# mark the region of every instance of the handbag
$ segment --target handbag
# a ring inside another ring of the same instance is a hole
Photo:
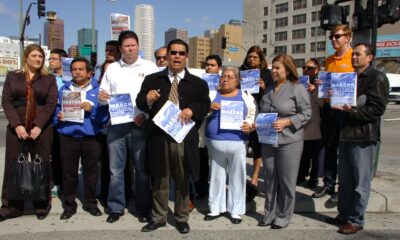
[[[14,200],[22,200],[45,201],[49,200],[50,192],[50,166],[49,162],[45,161],[40,157],[38,153],[37,148],[38,143],[34,140],[36,153],[33,161],[31,158],[31,154],[29,151],[25,151],[24,147],[25,148],[27,141],[21,141],[21,151],[18,155],[16,160],[13,163],[11,168],[10,177],[8,183],[8,198]],[[28,143],[28,150],[29,148],[29,144],[30,140]]]

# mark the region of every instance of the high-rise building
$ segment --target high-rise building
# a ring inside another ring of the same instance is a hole
[[[92,29],[88,28],[83,28],[79,30],[78,31],[78,48],[80,55],[81,56],[87,58],[89,61],[92,50]],[[95,46],[95,51],[97,54],[97,46],[98,32],[96,29],[95,36],[95,42],[94,40]]]
[[[135,10],[135,22],[134,27],[135,25],[134,32],[138,35],[139,41],[139,46],[144,55],[144,59],[154,61],[153,53],[154,51],[154,11],[153,6],[146,4],[137,4]]]
[[[213,38],[215,33],[216,33],[220,30],[216,29],[210,29],[205,31],[204,32],[204,36],[206,37]]]
[[[215,33],[213,38],[212,45],[212,53],[220,56],[223,61],[223,66],[240,66],[243,61],[243,56],[245,56],[246,50],[242,45],[242,26],[237,24],[231,25],[233,24],[222,24],[219,29],[218,33]],[[226,48],[222,50],[222,39],[224,36],[226,39]]]
[[[323,67],[325,59],[328,55],[328,48],[332,46],[327,37],[327,32],[320,28],[321,6],[327,2],[327,0],[304,0],[282,1],[243,0],[243,33],[244,45],[247,50],[250,45],[260,45],[263,49],[269,63],[275,55],[284,54],[289,54],[294,58],[296,66],[300,67],[304,65],[305,61],[312,57],[318,59]],[[346,7],[347,13],[352,17],[353,9],[352,1],[341,3],[341,5]],[[346,17],[351,26],[351,17]]]
[[[49,46],[47,47],[51,50],[55,48],[64,49],[64,20],[58,18],[52,21],[47,20],[44,24],[44,45]]]
[[[212,53],[211,52],[212,39],[208,37],[201,37],[197,36],[195,37],[191,37],[189,40],[189,47],[190,51],[189,58],[189,67],[192,68],[204,68],[205,66],[205,58]]]
[[[188,32],[187,30],[183,29],[169,28],[165,33],[165,45],[167,46],[170,41],[176,39],[180,39],[186,42],[187,43],[189,43]]]
[[[71,45],[68,49],[68,55],[70,58],[74,58],[78,56],[79,56],[79,50],[78,45]]]

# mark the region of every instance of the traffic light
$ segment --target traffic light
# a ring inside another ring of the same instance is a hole
[[[382,3],[378,8],[378,27],[382,26],[384,24],[390,23],[392,24],[400,20],[400,0],[385,0],[387,1],[382,1]]]
[[[356,31],[364,29],[368,29],[372,28],[373,14],[373,5],[374,3],[370,0],[356,0],[355,3],[354,7],[353,22],[353,30]]]
[[[335,26],[341,24],[345,24],[347,23],[346,18],[346,12],[345,7],[339,5],[333,4],[326,4],[321,7],[321,14],[320,25],[322,29],[326,31],[331,29]]]
[[[227,41],[226,37],[222,37],[221,40],[221,47],[222,49],[226,49],[226,45]]]
[[[46,9],[45,4],[46,0],[37,0],[37,13],[39,18],[47,16],[46,15],[45,11]]]

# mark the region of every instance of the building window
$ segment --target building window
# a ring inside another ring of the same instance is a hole
[[[319,36],[325,36],[325,30],[321,29],[323,28],[317,27],[312,27],[311,30],[311,35],[312,37]]]
[[[268,7],[264,7],[264,16],[268,16]]]
[[[262,43],[267,43],[267,34],[263,34],[263,38]]]
[[[268,21],[263,21],[263,29],[266,30],[268,29]]]
[[[278,4],[275,6],[276,12],[276,14],[288,12],[288,3],[284,3],[282,4]]]
[[[280,18],[275,20],[275,28],[284,27],[288,26],[288,17],[283,17],[285,18]]]
[[[316,11],[312,12],[312,20],[313,22],[318,21],[320,21],[321,17],[321,11]]]
[[[267,48],[263,48],[263,52],[266,57],[267,54]]]
[[[275,33],[275,41],[286,41],[287,39],[287,33],[286,31],[284,32],[279,32]]]
[[[298,54],[305,53],[305,44],[296,44],[292,45],[292,54]]]
[[[293,25],[306,23],[306,14],[299,14],[301,15],[297,15],[293,16],[293,23],[292,23]]]
[[[307,0],[294,0],[293,3],[293,10],[295,10],[302,9],[307,7]]]
[[[305,65],[305,59],[294,59],[294,63],[298,69],[299,68],[300,68]]]
[[[292,39],[305,39],[306,37],[306,29],[299,29],[297,30],[293,30],[292,33]]]
[[[316,43],[315,42],[312,42],[310,45],[310,50],[311,52],[315,52],[316,50],[315,51],[315,46],[317,43],[317,52],[325,52],[326,50],[326,43],[325,41],[321,41]]]
[[[287,46],[276,46],[274,49],[274,54],[277,55],[283,54],[287,54]]]
[[[325,4],[327,3],[327,0],[312,0],[312,6],[315,6]]]

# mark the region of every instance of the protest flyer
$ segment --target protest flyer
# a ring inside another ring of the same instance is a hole
[[[243,118],[244,107],[244,103],[241,101],[233,101],[221,100],[220,117],[220,129],[231,130],[241,130],[241,126],[243,125],[244,117]]]
[[[299,79],[299,83],[303,85],[307,90],[308,88],[308,84],[310,83],[309,78],[309,76],[307,75],[303,75],[305,76],[300,76]]]
[[[271,144],[276,145],[278,142],[278,133],[272,126],[273,123],[277,121],[277,113],[259,113],[256,118],[256,129],[259,140],[260,143]]]
[[[347,73],[332,73],[331,76],[331,91],[332,89],[331,104],[333,106],[342,106],[347,104],[351,106],[356,106],[357,96],[356,92],[357,88],[357,74],[354,72]]]
[[[210,91],[217,91],[219,87],[220,75],[218,74],[211,74],[205,73],[202,75],[202,79],[207,82],[208,86]]]
[[[318,79],[322,80],[323,82],[320,86],[319,84],[318,94],[318,98],[329,98],[329,91],[331,87],[331,73],[329,72],[319,72],[318,77]]]
[[[259,84],[260,74],[260,70],[258,69],[254,69],[250,70],[244,70],[240,71],[241,81],[241,89],[242,91],[246,91],[251,94],[255,93],[259,93],[259,88],[260,90]]]
[[[62,102],[61,109],[63,113],[65,122],[66,121],[75,122],[79,123],[83,123],[84,117],[84,111],[81,107],[82,99],[82,95],[80,91],[63,91],[62,94]]]
[[[109,111],[111,120],[111,124],[114,125],[131,122],[133,122],[137,114],[136,113],[134,105],[132,103],[131,96],[128,92],[123,94],[112,94],[109,100]]]
[[[167,101],[164,105],[154,117],[153,122],[164,131],[174,139],[177,143],[181,143],[192,128],[195,124],[195,121],[189,120],[188,124],[183,124],[180,120],[178,121],[181,110],[174,104],[170,101]]]

